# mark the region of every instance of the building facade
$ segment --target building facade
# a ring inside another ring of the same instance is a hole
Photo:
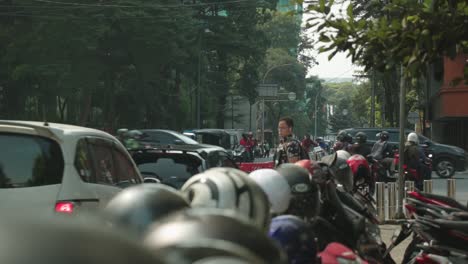
[[[468,86],[465,74],[465,69],[467,66],[468,54],[459,53],[453,60],[445,56],[443,63],[443,82],[436,91],[428,91],[431,96],[429,107],[429,121],[427,125],[430,129],[430,135],[434,141],[460,147],[468,151]]]

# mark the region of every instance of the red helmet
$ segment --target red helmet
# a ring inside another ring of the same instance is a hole
[[[363,155],[356,154],[350,157],[347,161],[348,164],[354,176],[354,186],[357,187],[363,184],[367,184],[370,189],[371,193],[373,192],[373,182],[371,176],[369,164],[365,157],[361,156]]]
[[[320,165],[319,166],[318,162],[307,159],[305,159],[303,160],[297,161],[295,164],[306,169],[309,173],[311,177],[311,180],[315,179],[319,179],[323,178],[323,172]]]
[[[353,155],[349,158],[348,158],[347,162],[351,169],[354,175],[356,175],[358,172],[359,167],[361,167],[361,166],[369,170],[370,169],[369,164],[365,157],[361,156],[363,155],[356,154],[354,155]]]

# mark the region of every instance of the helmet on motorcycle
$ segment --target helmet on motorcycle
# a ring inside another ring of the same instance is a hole
[[[317,258],[317,249],[314,235],[310,226],[298,217],[291,215],[281,215],[283,216],[278,216],[272,219],[269,232],[269,236],[278,242],[286,253],[288,257],[289,263],[315,263]]]
[[[295,163],[293,163],[309,171],[310,177],[311,180],[312,178],[312,176],[322,172],[322,169],[318,163],[318,162],[308,159],[304,160],[301,160]]]
[[[334,165],[330,167],[330,170],[333,176],[336,180],[339,183],[348,191],[352,191],[353,189],[353,174],[347,162],[347,159],[342,159],[344,158],[337,157],[336,161]]]
[[[310,219],[318,215],[320,206],[319,191],[317,184],[310,179],[309,172],[304,168],[294,164],[290,164],[286,163],[279,166],[277,170],[281,176],[285,178],[289,185],[291,190],[292,196],[289,207],[286,213]]]
[[[381,140],[386,141],[389,139],[389,133],[387,131],[384,131],[380,132],[379,136]]]
[[[351,156],[351,155],[348,151],[344,150],[340,150],[336,151],[338,158],[340,158],[346,160],[350,158]]]
[[[120,128],[122,129],[118,129],[117,132],[117,136],[119,137],[123,137],[128,133],[128,129],[124,128]]]
[[[151,223],[175,211],[190,208],[189,202],[176,190],[168,186],[160,184],[142,184],[125,189],[116,195],[107,205],[104,211],[107,218],[113,223],[118,226],[126,228],[132,231],[136,235],[140,236],[144,233]]]
[[[320,260],[321,258],[321,263],[333,264],[346,263],[366,263],[368,262],[363,262],[352,250],[341,244],[336,242],[331,242],[333,243],[328,244],[326,248],[321,252],[319,254]]]
[[[270,208],[273,214],[280,214],[284,212],[288,209],[291,197],[291,191],[289,187],[288,182],[276,171],[272,169],[261,169],[251,172],[249,175],[262,189],[268,197],[270,204]]]
[[[339,131],[337,135],[336,140],[342,142],[346,141],[347,135],[347,133],[346,132],[342,130],[343,131]]]
[[[358,132],[355,136],[357,142],[362,144],[365,143],[366,143],[367,139],[367,135],[363,132]]]
[[[355,154],[348,159],[347,162],[354,176],[354,186],[357,187],[364,184],[372,184],[370,172],[370,168],[368,162],[364,156],[357,154]]]
[[[144,134],[141,131],[137,130],[129,130],[131,131],[127,131],[129,132],[127,133],[129,137],[134,139],[138,139]]]
[[[258,227],[265,231],[268,227],[270,217],[269,213],[270,211],[268,198],[260,186],[244,172],[233,168],[213,168],[192,177],[183,185],[181,189],[187,196],[190,202],[193,207],[204,207],[228,209],[233,210],[250,219]]]
[[[420,143],[419,142],[419,139],[417,134],[413,132],[411,133],[409,133],[407,139],[408,142],[412,142],[416,144]]]
[[[188,261],[184,263],[191,263],[207,257],[218,256],[231,256],[238,257],[245,260],[250,260],[250,263],[258,263],[251,258],[262,260],[260,262],[271,263],[284,263],[285,257],[282,251],[270,240],[266,234],[233,211],[208,208],[195,208],[176,213],[162,220],[155,223],[147,234],[144,240],[144,244],[151,249],[156,255],[160,256],[169,257],[180,256]]]
[[[92,225],[92,215],[86,217],[85,223],[73,218],[64,219],[60,218],[13,218],[3,215],[0,221],[0,263],[18,264],[23,263],[52,264],[60,264],[65,263],[76,264],[80,263],[95,264],[109,263],[124,264],[135,261],[135,263],[148,264],[162,263],[162,261],[135,241],[130,239],[123,233],[107,228],[103,225]]]

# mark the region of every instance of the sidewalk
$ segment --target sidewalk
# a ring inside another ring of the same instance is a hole
[[[391,225],[388,224],[384,225],[380,225],[380,227],[382,239],[388,247],[391,243],[391,239],[394,233],[394,231],[400,229],[400,225]],[[412,236],[410,236],[404,241],[402,243],[392,250],[391,255],[393,259],[394,259],[396,263],[402,263],[404,253],[408,244],[410,243]]]

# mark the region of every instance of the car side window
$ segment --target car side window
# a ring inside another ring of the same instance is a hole
[[[210,168],[217,167],[221,167],[222,165],[222,161],[220,159],[219,155],[217,151],[215,151],[208,154],[208,160],[207,158],[208,167]]]
[[[83,138],[84,139],[80,139],[77,143],[74,164],[76,169],[81,179],[85,182],[95,182],[95,173],[93,168],[92,159],[91,159],[86,140]]]
[[[223,167],[238,168],[235,163],[231,160],[227,154],[228,153],[220,152],[219,153],[219,157],[220,163],[221,165],[219,166]]]
[[[116,185],[120,187],[127,187],[131,185],[137,184],[141,182],[140,178],[133,165],[124,151],[114,145],[113,152],[114,162],[116,169]]]
[[[166,133],[157,132],[153,133],[154,140],[162,144],[174,144],[176,139],[177,139],[176,137],[171,135],[167,133]]]
[[[117,184],[116,170],[113,158],[112,151],[113,142],[105,139],[97,138],[88,138],[87,140],[93,163],[95,169],[96,179],[96,183],[100,184],[113,185]]]

